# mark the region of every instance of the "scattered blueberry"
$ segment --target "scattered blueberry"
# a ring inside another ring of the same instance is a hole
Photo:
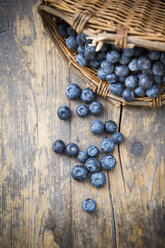
[[[65,152],[65,143],[61,140],[57,140],[53,143],[52,148],[52,149],[55,153],[60,154],[61,154]]]
[[[112,155],[104,155],[101,159],[100,164],[101,162],[102,167],[106,170],[111,170],[115,167],[116,163],[116,160],[114,156]]]
[[[117,132],[112,135],[112,139],[114,143],[120,144],[124,141],[124,137],[122,133],[118,132]]]
[[[71,174],[74,179],[80,182],[84,181],[87,177],[88,175],[88,171],[85,166],[81,165],[77,165],[72,169],[72,173]]]
[[[66,145],[65,152],[68,156],[71,156],[76,157],[78,155],[79,151],[79,149],[77,145],[73,143],[70,143]]]
[[[90,178],[90,183],[96,188],[98,188],[104,186],[106,183],[106,177],[104,173],[102,172],[96,172],[92,174]]]
[[[92,145],[88,147],[86,153],[88,156],[89,157],[97,157],[99,154],[99,150],[96,146]]]
[[[93,134],[97,135],[103,133],[104,129],[104,123],[100,120],[94,120],[91,124],[90,129]]]
[[[111,139],[107,138],[104,138],[100,144],[100,146],[101,150],[105,153],[108,153],[114,150],[114,143]]]
[[[117,96],[121,96],[124,89],[123,85],[119,83],[114,83],[116,84],[111,84],[109,85],[109,89],[111,93]]]
[[[101,114],[103,111],[103,107],[101,103],[99,102],[95,102],[95,101],[91,103],[90,102],[89,108],[89,112],[93,115],[97,116]]]
[[[112,133],[116,132],[117,128],[117,126],[115,122],[111,120],[109,120],[105,122],[105,132],[109,134],[114,134]]]
[[[94,173],[92,172],[96,172],[100,171],[100,166],[101,168],[100,162],[95,158],[88,158],[85,163],[85,165],[88,171]]]
[[[85,212],[90,213],[94,212],[94,211],[96,208],[96,204],[95,200],[94,200],[90,198],[86,199],[85,199],[82,204],[82,208]]]
[[[76,84],[69,84],[66,88],[65,92],[66,96],[70,99],[78,99],[80,97],[81,91],[80,87]]]
[[[58,108],[60,109],[57,110],[57,114],[59,118],[59,119],[63,120],[66,120],[70,118],[71,116],[71,111],[69,107],[64,105]]]
[[[95,98],[95,95],[91,89],[87,88],[83,89],[81,92],[81,96],[80,97],[82,101],[82,102],[89,103],[93,102]]]
[[[88,115],[89,111],[89,110],[88,106],[87,106],[83,104],[79,105],[76,109],[77,116],[78,114],[80,117],[84,117]]]
[[[151,87],[146,90],[146,95],[151,98],[154,98],[158,96],[160,92],[160,87],[157,85],[153,84]]]
[[[78,154],[77,159],[79,162],[84,163],[86,162],[84,161],[86,161],[88,157],[86,153],[87,152],[80,151]]]

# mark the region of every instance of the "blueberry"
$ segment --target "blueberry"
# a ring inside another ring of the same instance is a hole
[[[145,73],[140,72],[140,73],[137,74],[137,76],[140,80],[142,78]]]
[[[95,98],[95,95],[91,89],[87,88],[83,89],[81,92],[81,96],[80,97],[82,102],[89,103],[93,102]]]
[[[71,111],[69,107],[64,105],[62,106],[60,106],[57,111],[57,116],[58,114],[59,119],[64,120],[66,120],[70,118],[71,116]]]
[[[148,57],[143,55],[144,56],[141,56],[138,58],[137,63],[139,70],[146,70],[150,68],[151,66],[151,61]]]
[[[88,157],[86,153],[87,152],[80,151],[78,154],[77,159],[79,162],[84,163],[86,162],[84,161],[86,161]]]
[[[126,56],[123,54],[119,60],[119,63],[123,65],[126,65],[130,62],[131,58]]]
[[[140,47],[136,47],[134,52],[134,56],[137,57],[138,57],[143,54],[145,53],[145,49]]]
[[[102,80],[106,80],[106,74],[102,68],[100,67],[97,72],[97,76]]]
[[[134,47],[133,49],[125,48],[127,49],[123,49],[123,55],[127,56],[128,57],[132,57],[134,55],[135,51]]]
[[[70,99],[78,99],[80,97],[81,91],[80,87],[76,84],[70,84],[66,87],[65,92],[66,96]]]
[[[156,62],[154,62],[152,67],[152,71],[154,75],[163,76],[164,74],[164,67],[162,63],[158,61]]]
[[[116,84],[111,84],[109,85],[109,89],[111,93],[117,96],[121,96],[124,89],[123,85],[119,83],[114,83]]]
[[[116,74],[112,73],[113,74],[107,74],[106,77],[106,81],[108,81],[110,83],[116,83],[118,79],[118,76]]]
[[[117,128],[117,126],[115,122],[111,120],[109,120],[105,122],[105,132],[109,134],[114,134],[112,133],[116,132]]]
[[[98,69],[99,68],[101,64],[101,60],[97,60],[93,59],[95,60],[90,60],[90,62],[89,62],[92,67],[96,69]]]
[[[100,144],[100,146],[101,150],[105,153],[108,153],[114,150],[114,143],[111,139],[107,138],[104,138]]]
[[[60,154],[64,153],[65,149],[65,143],[61,140],[57,140],[53,143],[52,148],[52,150],[56,153]]]
[[[78,116],[83,117],[87,116],[88,112],[89,114],[89,110],[88,106],[82,104],[80,105],[76,108],[76,112]]]
[[[138,77],[134,75],[129,75],[131,76],[126,77],[125,82],[126,87],[134,89],[137,85],[138,83]]]
[[[97,47],[88,45],[86,46],[85,47],[85,51],[89,53],[90,54],[95,55],[95,48]]]
[[[117,132],[112,135],[112,139],[114,143],[120,144],[124,141],[124,137],[122,133],[118,132]]]
[[[146,90],[146,95],[151,98],[154,98],[158,96],[160,92],[160,87],[157,85],[153,84],[151,87]]]
[[[140,87],[137,87],[134,91],[135,95],[140,97],[144,97],[145,95],[145,90]]]
[[[88,158],[85,163],[85,167],[86,167],[88,171],[94,173],[92,172],[96,172],[100,171],[100,166],[101,168],[100,162],[95,158]]]
[[[112,73],[114,69],[114,65],[112,63],[110,64],[107,60],[103,60],[101,63],[101,67],[106,74],[108,74]]]
[[[79,45],[77,49],[78,53],[82,53],[82,55],[85,51],[85,47],[83,46],[82,46]]]
[[[67,31],[69,36],[76,36],[77,34],[75,30],[70,26],[68,26]]]
[[[104,123],[100,120],[94,120],[91,124],[90,129],[93,134],[97,135],[103,133],[104,129]]]
[[[86,43],[87,41],[87,35],[83,33],[80,34],[80,35],[82,42]]]
[[[103,111],[103,107],[101,103],[99,102],[93,101],[95,102],[90,103],[89,107],[89,111],[92,115],[96,115],[96,116],[100,115]]]
[[[71,174],[74,179],[80,182],[84,181],[87,177],[88,175],[88,171],[85,166],[81,165],[77,165],[72,169],[72,173]]]
[[[119,61],[120,57],[120,53],[119,52],[115,50],[112,50],[108,52],[106,56],[106,60],[107,58],[108,62],[113,63],[115,63]]]
[[[88,62],[86,58],[85,58],[83,54],[78,54],[76,57],[76,61],[77,61],[79,65],[84,67],[87,66]]]
[[[161,52],[160,58],[160,62],[165,65],[165,52]]]
[[[73,143],[70,143],[66,145],[65,152],[68,156],[76,157],[78,155],[79,151],[79,149],[77,145]]]
[[[139,70],[138,67],[138,60],[139,59],[135,58],[133,59],[129,62],[128,67],[130,71],[135,72]]]
[[[163,77],[162,76],[154,75],[153,82],[156,84],[160,84],[158,85],[162,84]]]
[[[86,45],[84,44],[87,43],[83,41],[81,35],[82,34],[77,34],[76,39],[77,44],[80,46]]]
[[[153,81],[153,79],[151,75],[143,74],[144,75],[140,78],[139,82],[139,86],[143,89],[147,89],[152,85]]]
[[[141,71],[143,72],[141,73],[147,74],[151,74],[149,75],[153,74],[151,66],[149,69]]]
[[[101,159],[100,164],[101,162],[102,167],[106,170],[111,170],[115,167],[116,163],[116,160],[114,156],[112,155],[104,155]]]
[[[148,54],[149,59],[152,61],[154,61],[159,60],[160,56],[160,52],[158,51],[156,51],[150,50]]]
[[[100,172],[96,172],[92,174],[90,178],[90,183],[96,188],[98,188],[104,186],[106,183],[106,177],[104,173]]]
[[[88,147],[86,152],[89,158],[90,157],[97,157],[99,154],[99,150],[96,146],[92,145]]]
[[[87,60],[93,60],[94,58],[94,54],[88,53],[90,52],[86,51],[85,50],[84,55]]]
[[[63,38],[67,38],[68,37],[68,33],[67,30],[68,24],[63,22],[59,24],[58,27],[58,31]]]
[[[109,47],[109,44],[104,43],[100,50],[100,51],[105,52],[109,49],[110,45]]]
[[[122,95],[123,99],[127,102],[130,102],[134,100],[134,91],[129,88],[127,88],[123,90]]]
[[[116,65],[115,67],[115,71],[116,75],[120,77],[124,77],[128,75],[129,74],[129,70],[127,65]]]
[[[113,44],[111,45],[111,49],[116,51],[121,52],[123,50],[121,48],[117,47]]]
[[[77,43],[75,37],[73,36],[69,36],[66,40],[66,44],[68,48],[73,49],[77,47]]]
[[[162,84],[165,85],[165,75],[162,80]]]
[[[95,55],[95,59],[98,60],[104,60],[106,57],[106,52],[97,52]]]
[[[85,199],[82,204],[82,208],[85,212],[90,213],[94,212],[94,211],[96,208],[96,204],[95,200],[88,198],[89,199]]]
[[[121,84],[125,84],[126,77],[119,77],[119,81]]]

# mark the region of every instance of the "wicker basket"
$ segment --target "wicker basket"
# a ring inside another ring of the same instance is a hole
[[[62,19],[72,26],[78,33],[82,32],[89,36],[93,41],[96,46],[96,50],[98,51],[104,43],[114,44],[119,47],[124,48],[133,48],[134,46],[138,46],[155,50],[165,51],[165,1],[143,0],[90,0],[47,0],[42,2],[38,9],[45,27],[48,31],[53,39],[63,52],[67,58],[89,81],[89,86],[93,91],[117,104],[126,104],[140,106],[144,106],[159,107],[165,104],[165,89],[162,89],[161,95],[154,99],[147,97],[135,98],[134,102],[127,103],[120,97],[115,96],[110,93],[108,89],[108,82],[100,80],[97,76],[97,72],[95,69],[88,67],[83,67],[79,66],[75,59],[76,53],[66,47],[64,39],[60,35],[57,30],[57,20]]]

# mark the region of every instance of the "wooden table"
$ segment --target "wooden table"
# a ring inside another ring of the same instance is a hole
[[[115,148],[114,155],[117,160],[117,166],[112,172],[106,173],[107,182],[105,187],[98,189],[93,188],[88,181],[80,184],[71,178],[71,170],[78,161],[62,156],[58,156],[53,153],[51,147],[53,141],[60,138],[67,142],[76,142],[83,151],[91,144],[99,145],[102,137],[96,137],[89,132],[90,122],[96,118],[90,116],[82,120],[74,112],[79,102],[70,101],[66,98],[64,93],[66,85],[70,83],[78,83],[82,88],[86,86],[83,80],[72,72],[62,58],[42,26],[41,20],[37,12],[39,1],[35,0],[0,0],[0,81],[1,103],[0,107],[1,119],[1,151],[0,224],[0,248],[22,248],[26,247],[33,248],[66,248],[116,248],[165,248],[165,213],[164,209],[165,167],[165,108],[155,110],[147,108],[123,107],[117,108],[105,100],[99,98],[105,109],[104,114],[100,117],[103,121],[111,119],[117,122],[118,128],[124,135],[126,139],[125,143]],[[58,107],[63,104],[69,105],[74,113],[71,122],[60,121],[56,114]],[[95,199],[97,203],[97,211],[91,215],[81,211],[81,203],[87,196]]]

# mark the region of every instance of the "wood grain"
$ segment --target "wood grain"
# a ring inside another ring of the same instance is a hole
[[[53,153],[51,148],[53,140],[61,138],[67,143],[74,142],[78,144],[81,150],[85,150],[89,145],[94,144],[98,145],[105,135],[98,137],[91,134],[89,130],[90,122],[96,118],[89,116],[83,120],[75,114],[76,107],[81,102],[70,101],[66,98],[64,92],[66,85],[70,82],[78,83],[82,88],[86,87],[84,80],[72,72],[68,65],[63,59],[43,28],[40,18],[36,12],[39,1],[32,0],[28,1],[4,0],[0,2],[0,92],[1,96],[0,101],[1,124],[0,141],[1,145],[0,156],[1,173],[0,188],[0,248],[28,248],[63,248],[67,247],[84,248],[118,248],[165,247],[164,218],[165,214],[164,210],[165,146],[164,109],[155,110],[124,107],[116,108],[104,99],[98,98],[104,106],[105,110],[100,119],[104,120],[113,119],[118,124],[118,128],[122,131],[126,139],[124,144],[115,148],[114,155],[117,160],[117,165],[114,171],[106,173],[107,183],[103,188],[97,190],[90,185],[88,180],[83,183],[76,182],[70,177],[71,170],[78,162],[74,159],[70,159],[65,156],[58,156]],[[62,103],[70,106],[73,112],[71,122],[60,121],[56,114],[58,108]],[[84,213],[81,209],[81,204],[85,197],[93,197],[97,203],[97,211],[91,215]]]

